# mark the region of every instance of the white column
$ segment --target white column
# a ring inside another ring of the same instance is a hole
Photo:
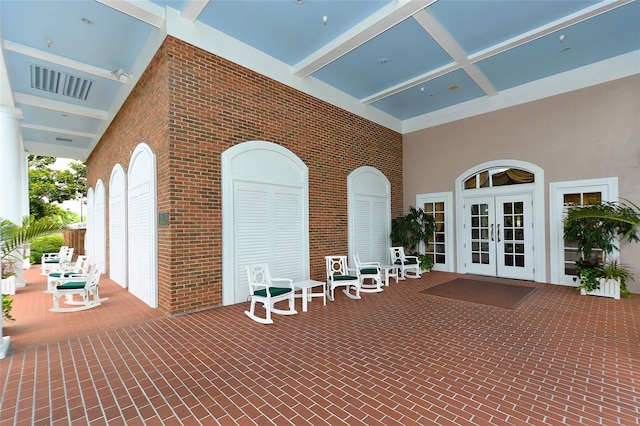
[[[24,187],[23,167],[24,157],[20,132],[20,122],[22,118],[22,113],[19,109],[0,105],[0,201],[0,217],[8,219],[17,224],[21,223],[23,215],[24,203],[23,195]]]
[[[24,211],[24,158],[22,141],[20,131],[20,124],[22,117],[22,111],[16,108],[0,105],[0,201],[0,218],[8,219],[17,224],[21,223]],[[3,336],[3,327],[4,319],[0,319],[0,359],[5,357],[10,345],[9,336]]]

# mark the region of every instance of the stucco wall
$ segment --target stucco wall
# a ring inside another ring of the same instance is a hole
[[[407,134],[403,137],[404,207],[415,204],[415,194],[454,190],[455,179],[464,171],[478,164],[493,160],[512,159],[534,163],[545,170],[545,216],[548,222],[549,183],[553,182],[618,176],[619,180],[619,196],[640,205],[640,74],[631,77],[486,114]],[[621,255],[622,262],[633,268],[637,280],[629,287],[633,292],[640,293],[640,244],[624,245]],[[549,228],[547,222],[546,237],[547,266],[549,249]]]
[[[252,140],[262,140],[282,145],[300,157],[309,168],[309,213],[311,278],[324,279],[324,255],[347,252],[347,175],[362,165],[374,166],[385,174],[391,183],[392,216],[402,214],[402,140],[399,134],[173,38],[168,37],[122,109],[88,160],[89,185],[94,185],[98,177],[107,183],[114,163],[120,162],[127,168],[129,163],[128,152],[140,142],[146,142],[156,151],[158,166],[158,212],[169,212],[169,226],[158,228],[159,286],[159,308],[166,312],[179,313],[220,305],[222,300],[221,153],[233,145]]]

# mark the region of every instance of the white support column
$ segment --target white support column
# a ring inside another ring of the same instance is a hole
[[[22,118],[22,113],[19,109],[0,105],[0,146],[0,199],[2,202],[0,205],[0,217],[8,219],[17,224],[20,224],[22,220],[24,204],[23,194],[24,186],[23,167],[24,159],[21,136],[20,135],[20,122]]]
[[[16,108],[0,105],[0,201],[0,218],[7,219],[17,224],[21,223],[24,211],[24,174],[25,170],[24,161],[24,153],[20,130],[20,124],[22,117],[22,111]],[[3,327],[4,319],[0,319],[0,359],[5,357],[10,345],[9,336],[3,336]]]

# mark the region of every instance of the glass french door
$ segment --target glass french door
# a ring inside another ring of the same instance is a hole
[[[465,226],[465,269],[467,273],[521,279],[534,279],[532,203],[532,196],[528,194],[476,198],[468,198],[465,203],[465,213],[466,217]]]

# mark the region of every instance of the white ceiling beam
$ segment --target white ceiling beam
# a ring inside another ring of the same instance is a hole
[[[473,64],[511,49],[575,24],[609,11],[634,1],[635,0],[619,0],[617,1],[603,1],[557,20],[512,38],[506,41],[470,55],[469,59]]]
[[[195,21],[197,19],[209,2],[209,0],[188,0],[182,12],[181,11],[181,16],[185,19],[191,22]]]
[[[437,0],[398,0],[384,7],[340,36],[296,64],[292,68],[293,74],[298,77],[304,78],[372,39],[386,30],[401,22],[434,3]]]
[[[381,91],[366,98],[361,99],[362,104],[369,104],[407,89],[434,79],[447,74],[461,67],[456,63],[451,63],[413,78]]]
[[[97,135],[94,133],[80,132],[67,129],[57,128],[46,126],[32,124],[22,123],[21,126],[23,128],[38,130],[60,134],[64,134],[74,136],[90,138],[93,138]]]
[[[97,76],[118,81],[112,73],[112,71],[97,67],[81,62],[73,60],[44,51],[36,49],[7,40],[4,40],[4,49],[18,53],[37,59],[49,62]],[[119,81],[124,83],[126,81]]]
[[[157,28],[163,28],[165,20],[165,9],[149,1],[139,1],[115,0],[96,0],[97,2],[121,12],[141,21],[151,25]]]
[[[105,120],[109,117],[106,111],[86,107],[72,104],[35,96],[19,92],[14,93],[16,104],[22,104],[47,109],[64,113],[102,120]]]
[[[423,10],[413,15],[414,18],[430,35],[452,58],[478,85],[487,95],[493,96],[499,93],[494,86],[479,68],[469,61],[467,54],[457,42],[432,14],[428,10]]]
[[[396,85],[361,100],[365,105],[392,95],[411,87],[418,85],[455,70],[461,68],[490,96],[498,95],[498,91],[474,63],[503,52],[577,23],[593,17],[634,1],[635,0],[618,0],[613,2],[604,1],[563,18],[515,37],[509,40],[468,56],[453,37],[449,34],[428,10],[417,11],[413,16],[416,20],[452,58],[459,66],[448,65]]]

